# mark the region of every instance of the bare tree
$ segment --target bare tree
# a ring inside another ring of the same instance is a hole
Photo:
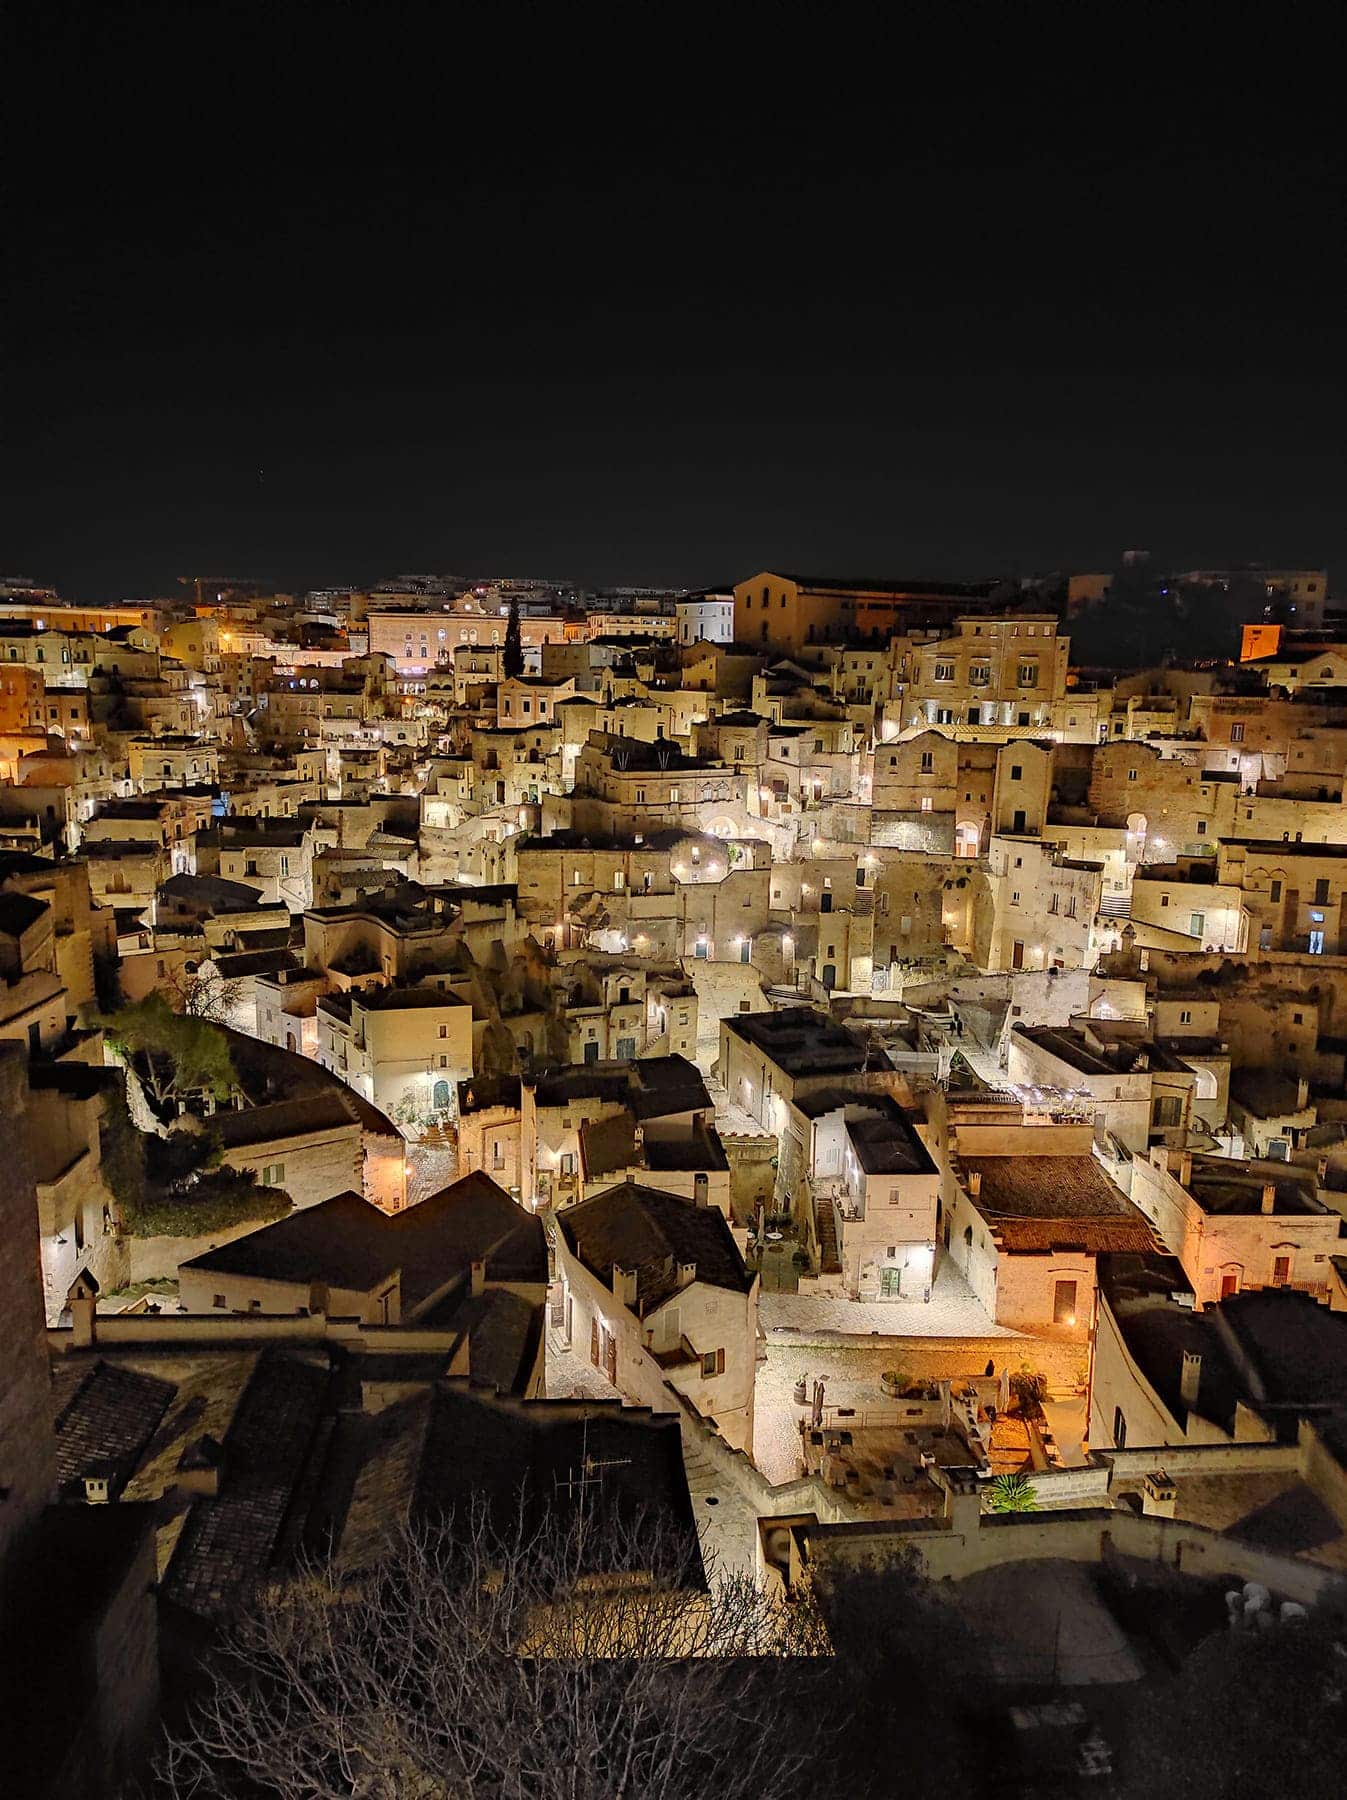
[[[297,1579],[264,1592],[232,1631],[187,1727],[172,1739],[161,1774],[172,1796],[266,1795],[291,1800],[700,1800],[784,1800],[809,1791],[833,1710],[809,1690],[827,1677],[826,1638],[809,1600],[773,1604],[748,1576],[705,1574],[699,1553],[648,1514],[626,1520],[582,1508],[569,1524],[545,1508],[539,1524],[523,1499],[507,1526],[498,1529],[483,1505],[431,1529],[408,1533],[371,1569],[309,1565]]]
[[[214,1024],[232,1025],[235,1009],[243,997],[244,981],[215,974],[206,975],[178,969],[171,972],[162,984],[175,1010],[186,1016],[201,1019]]]

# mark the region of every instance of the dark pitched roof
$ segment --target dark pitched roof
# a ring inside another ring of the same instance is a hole
[[[255,887],[214,875],[175,874],[160,884],[157,891],[159,896],[211,912],[217,909],[227,911],[261,906],[262,891]]]
[[[585,1177],[590,1179],[636,1166],[639,1160],[635,1142],[636,1121],[631,1111],[625,1108],[620,1112],[604,1119],[582,1123],[579,1134],[580,1154]]]
[[[359,1128],[355,1113],[341,1093],[320,1091],[296,1099],[239,1110],[226,1110],[215,1113],[209,1123],[210,1130],[217,1134],[226,1149],[234,1148],[341,1128]]]
[[[365,1293],[400,1269],[403,1317],[414,1316],[446,1288],[465,1279],[473,1260],[486,1261],[488,1279],[546,1283],[547,1276],[546,1244],[541,1221],[526,1212],[489,1177],[477,1171],[398,1214],[387,1215],[354,1192],[340,1194],[196,1257],[183,1267],[302,1284],[320,1282]]]
[[[316,1281],[357,1291],[368,1291],[400,1267],[385,1228],[388,1217],[358,1194],[347,1191],[206,1252],[183,1264],[183,1268],[304,1284]]]
[[[611,1511],[632,1528],[647,1520],[654,1526],[673,1533],[685,1553],[689,1581],[700,1587],[704,1582],[697,1530],[684,1468],[681,1431],[676,1416],[610,1402],[550,1400],[525,1402],[503,1396],[492,1396],[458,1382],[446,1382],[436,1391],[417,1476],[413,1515],[428,1522],[482,1502],[506,1532],[514,1528],[522,1496],[527,1526],[540,1526],[553,1520],[565,1530],[584,1504]],[[601,1549],[603,1534],[595,1531],[591,1539]]]
[[[866,1051],[848,1031],[832,1022],[827,1013],[803,1006],[730,1017],[723,1022],[729,1031],[759,1051],[790,1075],[841,1074],[862,1070],[866,1061]]]
[[[18,938],[51,911],[46,902],[18,892],[0,892],[0,933],[13,938]]]
[[[847,1121],[846,1128],[861,1168],[868,1174],[918,1173],[935,1174],[936,1166],[927,1148],[895,1102],[893,1110],[898,1116],[868,1117]]]
[[[287,948],[255,949],[231,953],[216,953],[212,960],[222,979],[236,979],[259,975],[272,975],[284,970],[299,967],[299,959]],[[289,935],[282,931],[281,937]]]
[[[126,1483],[175,1394],[173,1383],[101,1360],[89,1371],[57,1417],[55,1429],[58,1478],[63,1491],[71,1494],[88,1474],[106,1475],[111,1479],[114,1495]]]
[[[722,1212],[716,1209],[629,1180],[560,1212],[556,1222],[569,1248],[590,1271],[609,1285],[614,1267],[636,1271],[638,1304],[642,1312],[659,1305],[678,1289],[678,1265],[695,1264],[697,1280],[738,1293],[749,1293],[753,1281]]]
[[[543,1328],[544,1308],[505,1288],[489,1288],[477,1295],[458,1293],[424,1313],[417,1323],[433,1329],[450,1329],[468,1334],[471,1382],[507,1394],[520,1392],[537,1358]]]
[[[269,1353],[260,1359],[231,1422],[224,1444],[225,1480],[218,1496],[198,1499],[192,1506],[161,1588],[168,1600],[201,1617],[217,1618],[232,1610],[264,1575],[279,1550],[282,1528],[298,1487],[328,1400],[330,1376],[327,1368],[293,1357]]]

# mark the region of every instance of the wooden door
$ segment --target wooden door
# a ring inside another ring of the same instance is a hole
[[[1273,1286],[1287,1285],[1290,1280],[1292,1257],[1283,1255],[1274,1258],[1273,1279]]]
[[[1221,1278],[1220,1298],[1224,1299],[1237,1293],[1239,1281],[1238,1274],[1223,1274]]]

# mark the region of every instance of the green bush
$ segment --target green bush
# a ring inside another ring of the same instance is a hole
[[[292,1210],[292,1199],[283,1189],[260,1186],[253,1176],[227,1167],[202,1173],[189,1182],[171,1190],[159,1189],[148,1192],[143,1203],[125,1216],[125,1224],[133,1236],[209,1236],[247,1224],[262,1225],[282,1218]]]

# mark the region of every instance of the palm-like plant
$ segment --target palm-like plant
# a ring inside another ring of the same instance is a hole
[[[999,1476],[992,1481],[990,1491],[990,1502],[991,1510],[998,1513],[1011,1513],[1026,1512],[1038,1509],[1036,1491],[1028,1477],[1022,1473],[1012,1473]]]

